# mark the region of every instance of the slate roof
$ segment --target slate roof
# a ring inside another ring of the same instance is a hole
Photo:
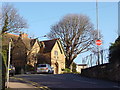
[[[40,41],[41,45],[42,43],[43,42],[45,46],[43,50],[43,53],[47,53],[51,52],[51,51],[53,48],[55,44],[58,39],[51,39],[53,40]]]

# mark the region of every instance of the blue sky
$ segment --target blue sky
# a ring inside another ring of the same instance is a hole
[[[22,17],[23,16],[26,19],[29,25],[29,28],[24,30],[26,32],[31,36],[40,37],[39,39],[41,40],[45,40],[48,38],[44,38],[41,36],[45,35],[50,32],[50,27],[60,20],[64,16],[67,14],[73,14],[71,13],[80,14],[84,14],[88,16],[96,29],[96,3],[94,2],[9,2],[12,4],[18,9],[18,11]],[[104,49],[109,48],[110,43],[114,42],[117,37],[118,33],[118,3],[116,2],[100,2],[98,3],[99,13],[99,28],[102,34],[103,34],[103,38],[104,42],[102,46]],[[75,60],[76,63],[81,63],[81,59],[82,57],[80,54]],[[86,56],[88,55],[83,55]]]

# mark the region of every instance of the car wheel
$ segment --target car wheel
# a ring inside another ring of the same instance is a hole
[[[54,74],[54,72],[53,70],[51,74]]]
[[[50,70],[49,69],[48,74],[50,74]]]

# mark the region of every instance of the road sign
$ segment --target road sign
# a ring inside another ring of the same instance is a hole
[[[96,45],[100,46],[101,44],[102,46],[102,41],[98,39],[97,41],[96,39]]]

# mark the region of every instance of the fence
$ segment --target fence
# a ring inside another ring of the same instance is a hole
[[[99,51],[99,55],[98,56],[98,52],[91,54],[83,58],[82,59],[82,63],[84,63],[88,65],[88,67],[97,66],[95,65],[107,63],[109,62],[108,58],[109,60],[109,51],[110,50],[107,49]],[[98,62],[99,60],[99,64]]]

